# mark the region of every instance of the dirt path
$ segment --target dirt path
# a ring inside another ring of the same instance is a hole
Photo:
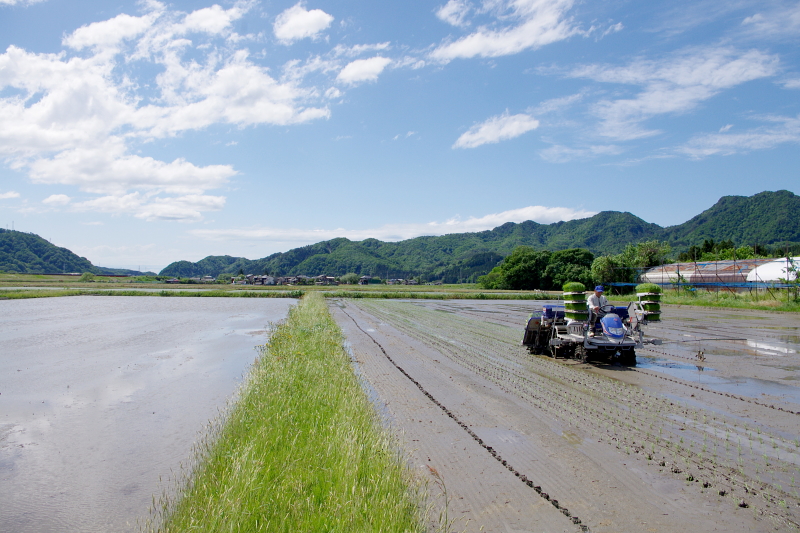
[[[531,356],[519,346],[521,325],[532,309],[530,304],[495,302],[453,302],[339,301],[330,306],[347,337],[362,374],[369,383],[390,424],[410,454],[412,465],[429,478],[437,507],[431,515],[431,531],[437,527],[440,511],[453,521],[451,531],[543,532],[568,531],[620,532],[753,531],[786,530],[798,521],[796,441],[800,419],[783,396],[780,405],[760,406],[680,379],[653,366],[626,371],[618,367],[592,367]],[[768,424],[745,421],[766,415]],[[442,479],[447,495],[437,484]]]

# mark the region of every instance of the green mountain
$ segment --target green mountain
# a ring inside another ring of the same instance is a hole
[[[669,241],[677,249],[687,248],[692,245],[700,244],[706,239],[718,241],[731,240],[737,245],[771,245],[779,247],[784,244],[790,244],[800,242],[800,197],[786,190],[774,192],[762,192],[750,197],[738,196],[724,196],[714,206],[680,225],[666,228],[661,239]]]
[[[115,274],[119,275],[136,274],[142,274],[137,271],[99,267],[94,266],[88,259],[78,256],[66,248],[56,246],[36,234],[10,230],[0,229],[0,272],[31,273],[76,273],[91,272],[95,274]]]
[[[46,273],[95,272],[95,268],[88,259],[78,256],[66,248],[58,247],[35,234],[9,230],[0,229],[0,271],[23,273]]]
[[[226,256],[210,256],[196,263],[182,261],[168,265],[160,275],[179,276],[193,276],[247,273],[289,275],[339,275],[349,272],[386,278],[422,276],[428,279],[441,279],[445,282],[472,281],[486,273],[517,246],[524,245],[554,251],[575,248],[585,248],[597,255],[620,253],[627,244],[656,239],[669,241],[677,253],[706,239],[732,240],[737,244],[783,245],[800,243],[800,198],[789,191],[761,192],[751,197],[727,196],[720,199],[714,206],[683,224],[666,228],[645,221],[629,213],[606,211],[585,219],[549,224],[539,224],[535,222],[507,223],[488,231],[423,237],[396,242],[384,242],[374,239],[355,241],[339,238],[275,254],[256,260]]]

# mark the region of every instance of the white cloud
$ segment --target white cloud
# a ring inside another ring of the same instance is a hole
[[[227,11],[218,5],[214,5],[208,8],[203,8],[195,11],[187,15],[184,20],[182,27],[187,32],[192,32],[205,33],[214,35],[223,34],[229,29],[234,21],[242,17],[246,11],[246,7],[237,5]]]
[[[716,133],[695,136],[685,145],[679,148],[678,152],[695,159],[700,159],[714,155],[731,155],[758,150],[770,149],[785,143],[800,144],[800,114],[796,117],[761,117],[769,124],[745,132],[733,134],[725,133],[727,130]]]
[[[542,102],[537,106],[530,109],[530,113],[537,115],[542,115],[561,111],[570,107],[581,100],[585,97],[585,93],[582,92],[571,95],[550,99]]]
[[[18,198],[20,197],[20,194],[14,191],[9,191],[4,193],[0,193],[0,200]]]
[[[784,80],[782,84],[784,88],[789,89],[800,89],[800,78],[792,78],[794,79],[790,79]]]
[[[727,124],[719,129],[719,133],[721,133],[729,131],[733,126],[732,124]]]
[[[398,241],[426,235],[438,235],[489,230],[508,222],[518,223],[530,220],[545,224],[562,221],[592,217],[597,212],[561,207],[530,206],[479,217],[469,217],[464,220],[457,216],[445,221],[413,224],[392,224],[373,229],[358,230],[334,229],[310,229],[249,228],[214,230],[192,230],[188,232],[203,239],[219,241],[268,241],[288,243],[298,246],[322,241],[338,237],[345,237],[352,240],[362,240],[368,238],[375,238],[385,241]]]
[[[602,34],[600,38],[602,38],[613,33],[616,33],[623,30],[624,28],[623,23],[619,22],[607,28]]]
[[[27,173],[34,183],[69,185],[92,194],[129,199],[155,194],[181,196],[148,201],[125,211],[149,220],[162,219],[196,220],[200,212],[219,208],[222,203],[187,201],[188,195],[200,195],[224,185],[237,172],[228,164],[200,166],[179,158],[171,162],[133,153],[147,142],[218,124],[229,124],[241,127],[266,124],[291,125],[328,117],[330,112],[317,88],[302,88],[296,79],[275,80],[266,68],[252,62],[246,49],[238,49],[230,27],[254,2],[238,2],[227,11],[216,5],[187,13],[168,11],[162,4],[152,1],[143,4],[148,11],[142,16],[119,15],[111,19],[83,26],[63,38],[64,51],[53,54],[36,54],[12,45],[0,57],[0,155],[11,168]],[[204,33],[209,39],[224,39],[223,46],[194,45],[182,35],[192,33]],[[142,63],[140,78],[130,78],[122,74],[133,61]],[[107,200],[81,202],[80,208],[104,210]],[[338,65],[328,65],[328,70],[338,70]],[[162,71],[154,78],[147,72]]]
[[[296,40],[307,38],[314,38],[322,31],[328,28],[334,19],[334,17],[319,9],[314,9],[309,11],[304,8],[304,3],[300,2],[294,6],[284,11],[277,17],[273,26],[273,30],[275,35],[278,40],[285,44],[289,44]]]
[[[778,39],[785,38],[796,39],[798,34],[800,34],[800,3],[780,3],[773,9],[763,12],[756,13],[745,18],[742,22],[743,29],[748,33],[762,39]]]
[[[436,16],[441,20],[451,25],[459,27],[469,25],[465,20],[471,8],[470,4],[465,0],[449,0],[446,4],[440,7],[436,12]]]
[[[69,196],[62,194],[55,194],[49,196],[42,201],[43,204],[58,206],[63,206],[68,204],[71,202],[71,198]]]
[[[237,172],[229,165],[213,165],[199,167],[180,158],[168,163],[149,157],[126,154],[121,143],[109,143],[92,148],[79,148],[63,151],[52,158],[42,158],[31,161],[28,166],[31,179],[34,183],[72,185],[90,193],[103,194],[121,194],[129,190],[137,190],[184,194],[222,187]]]
[[[466,132],[460,136],[454,144],[452,148],[474,148],[486,144],[496,143],[517,137],[538,127],[540,122],[527,114],[510,115],[507,113],[489,118],[484,122],[473,126]]]
[[[353,85],[363,82],[372,81],[376,81],[378,77],[387,66],[392,62],[391,59],[380,56],[367,59],[361,59],[353,61],[348,64],[342,69],[337,77],[337,80],[346,84]]]
[[[518,53],[527,49],[536,49],[546,45],[563,40],[578,32],[566,15],[573,5],[573,0],[497,0],[488,3],[504,15],[497,18],[504,22],[508,20],[512,24],[496,29],[484,25],[474,32],[453,42],[442,44],[431,52],[431,58],[445,63],[456,58],[489,57],[496,57]]]
[[[193,222],[201,220],[203,212],[218,210],[223,208],[226,200],[224,197],[197,194],[174,197],[155,197],[135,192],[131,194],[102,196],[88,201],[73,204],[74,209],[78,211],[93,211],[116,214],[129,214],[150,221],[160,220],[186,222]]]
[[[45,1],[47,0],[0,0],[0,5],[10,5],[12,6],[17,5],[21,5],[26,6]]]
[[[63,41],[64,45],[77,50],[94,47],[103,48],[113,47],[121,42],[143,34],[153,23],[160,13],[155,12],[141,17],[132,16],[125,14],[121,14],[109,20],[92,23],[79,28],[71,34],[64,37]]]
[[[642,122],[656,115],[670,113],[683,113],[694,109],[703,101],[713,97],[724,90],[746,82],[775,75],[779,65],[778,57],[755,50],[740,52],[730,48],[715,48],[702,50],[687,50],[664,62],[642,60],[623,67],[591,65],[574,70],[570,76],[588,78],[601,82],[644,86],[643,90],[634,97],[615,100],[605,100],[595,104],[593,111],[601,120],[600,135],[623,140],[637,139],[657,134],[658,130],[648,130],[642,127]]]

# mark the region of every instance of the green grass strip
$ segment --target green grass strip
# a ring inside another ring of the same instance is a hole
[[[286,321],[276,326],[241,389],[239,399],[228,413],[223,424],[201,449],[199,463],[180,496],[162,501],[160,531],[166,532],[412,532],[423,531],[420,494],[393,440],[381,427],[374,408],[364,393],[343,346],[343,337],[320,294],[309,294],[290,312]]]

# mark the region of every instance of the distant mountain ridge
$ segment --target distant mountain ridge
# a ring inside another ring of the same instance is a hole
[[[731,240],[738,245],[800,244],[800,197],[789,191],[782,190],[775,192],[764,192],[751,196],[724,196],[712,207],[682,224],[665,228],[645,221],[627,212],[604,211],[590,218],[545,224],[530,221],[504,224],[494,229],[481,232],[419,237],[397,242],[385,242],[374,239],[359,241],[338,238],[294,249],[255,260],[225,256],[209,256],[196,263],[181,261],[171,264],[161,271],[161,275],[181,277],[246,273],[250,274],[311,275],[341,275],[348,272],[384,277],[408,277],[420,275],[429,279],[441,279],[446,282],[471,281],[486,273],[517,246],[524,245],[553,251],[574,248],[585,248],[597,255],[619,253],[627,244],[654,239],[669,241],[678,252],[706,239]]]
[[[619,253],[627,244],[655,239],[670,242],[677,253],[708,239],[716,241],[731,240],[737,245],[800,245],[800,197],[789,191],[762,192],[752,196],[724,196],[710,208],[682,224],[665,228],[645,221],[627,212],[604,211],[590,218],[547,224],[533,222],[507,223],[487,231],[436,236],[424,236],[397,242],[385,242],[374,239],[359,241],[337,238],[275,254],[256,260],[230,256],[209,256],[197,262],[182,261],[174,262],[161,271],[160,275],[180,277],[246,273],[292,275],[338,275],[353,272],[363,275],[404,278],[420,276],[447,282],[472,281],[489,271],[520,244],[553,251],[574,248],[585,248],[597,255]],[[141,274],[137,271],[98,267],[67,249],[56,246],[35,234],[0,229],[0,271],[27,273],[91,272],[97,274]]]

